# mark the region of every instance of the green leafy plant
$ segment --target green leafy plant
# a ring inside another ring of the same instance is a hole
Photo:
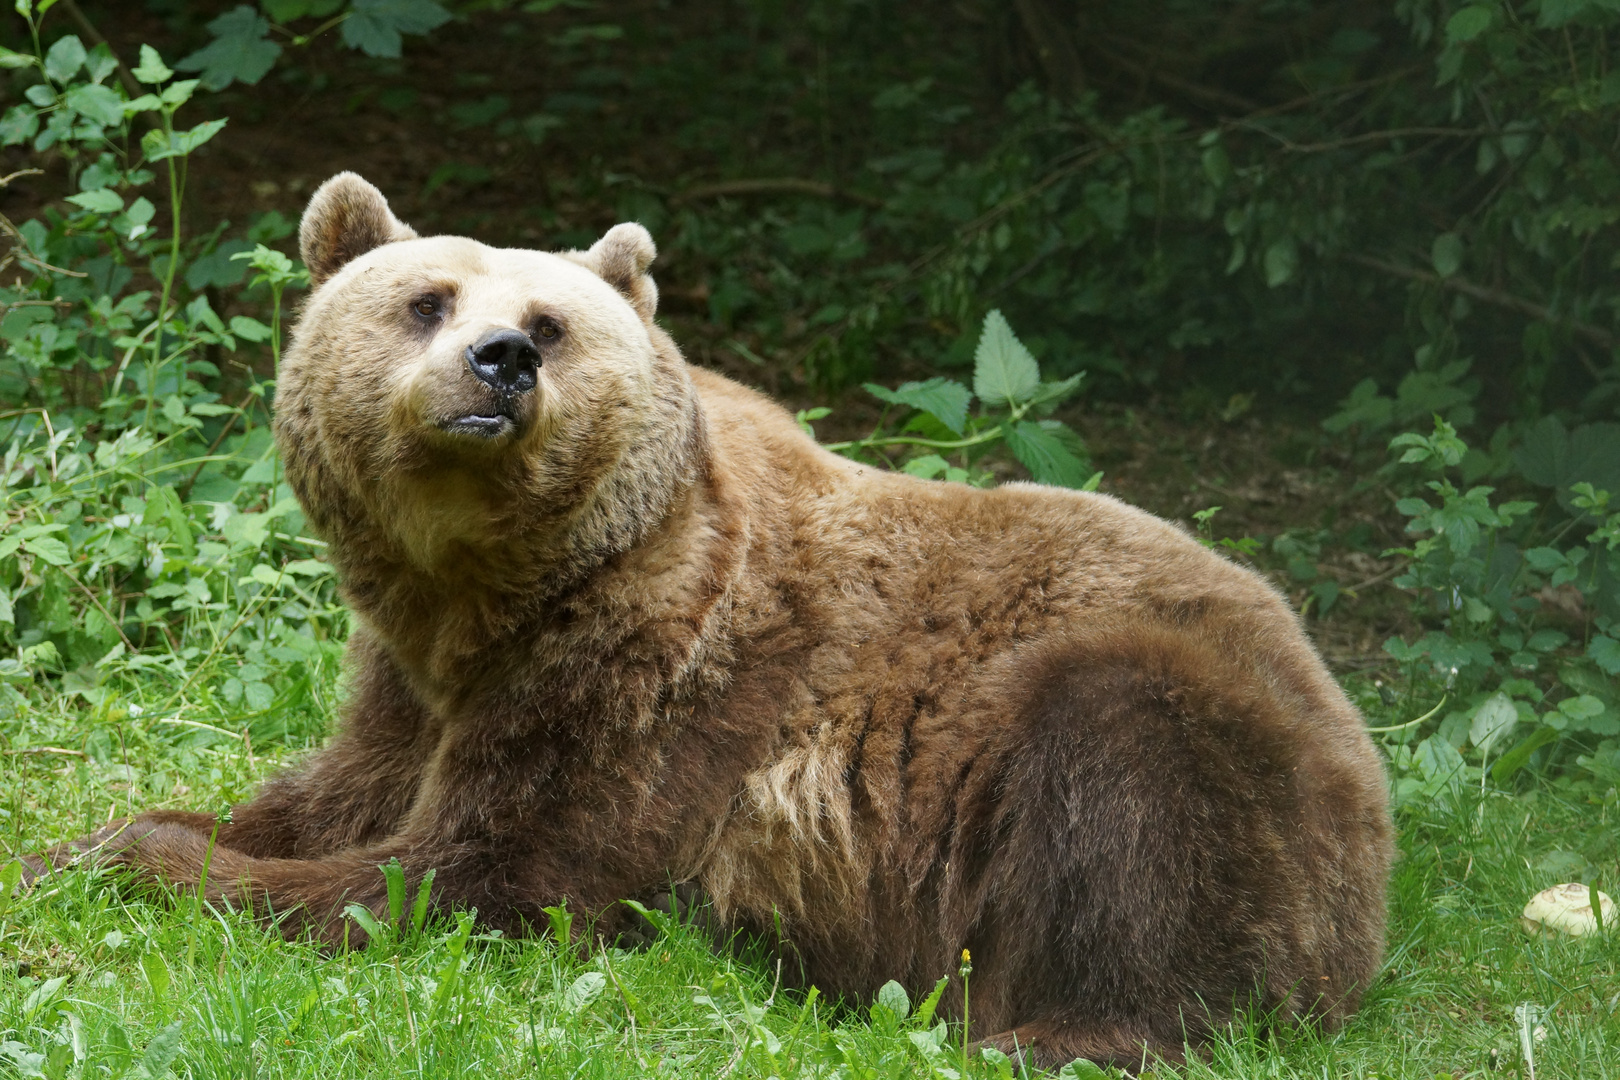
[[[282,43],[301,48],[336,28],[344,45],[374,58],[400,57],[404,35],[423,35],[449,21],[451,12],[432,0],[261,0],[259,10],[242,3],[208,23],[211,42],[177,62],[180,70],[198,72],[201,84],[208,90],[221,90],[236,82],[256,85],[274,66],[285,49]]]
[[[104,45],[88,50],[71,34],[40,50],[40,20],[52,4],[19,5],[36,46],[35,55],[6,54],[6,64],[35,80],[1,125],[6,141],[66,157],[79,190],[35,221],[0,223],[22,275],[2,287],[0,394],[13,403],[0,468],[0,644],[0,710],[15,715],[59,698],[81,701],[105,719],[79,746],[96,760],[109,761],[128,724],[170,738],[275,742],[299,723],[293,701],[321,687],[336,662],[341,619],[319,542],[303,537],[297,504],[279,479],[265,414],[279,352],[284,291],[301,283],[301,268],[263,242],[232,241],[258,273],[228,318],[216,311],[207,289],[242,281],[220,233],[188,240],[181,228],[187,158],[222,130],[224,119],[186,126],[177,120],[198,89],[198,80],[177,80],[155,49],[145,45],[131,79],[139,94],[109,79],[118,63]],[[13,751],[51,743],[53,731],[36,725],[10,732]],[[162,170],[167,229],[153,229],[158,206],[143,193]],[[249,349],[269,349],[270,377],[258,377]],[[249,233],[267,239],[286,233],[269,220]],[[320,725],[319,702],[306,700],[308,724]]]
[[[1505,783],[1534,759],[1549,767],[1556,760],[1592,775],[1599,783],[1612,783],[1620,744],[1620,640],[1610,597],[1620,570],[1620,515],[1610,510],[1608,494],[1582,482],[1571,489],[1571,515],[1552,514],[1533,500],[1493,501],[1494,487],[1457,485],[1452,478],[1469,450],[1452,425],[1436,417],[1432,434],[1405,433],[1390,442],[1402,465],[1420,469],[1428,495],[1403,497],[1396,505],[1416,543],[1394,552],[1410,560],[1394,584],[1412,591],[1433,628],[1413,642],[1391,638],[1384,650],[1409,670],[1415,685],[1440,683],[1455,705],[1426,739],[1415,726],[1403,725],[1393,731],[1399,795],[1432,797],[1451,786],[1472,781]],[[1582,625],[1549,625],[1542,597],[1557,589],[1570,589],[1584,601]]]
[[[1091,470],[1083,442],[1070,427],[1048,415],[1081,388],[1082,373],[1057,381],[1042,381],[1036,360],[1016,336],[998,309],[986,315],[976,350],[973,389],[945,377],[906,383],[894,389],[866,383],[866,390],[887,405],[872,435],[857,440],[824,444],[827,448],[860,460],[880,463],[926,479],[939,478],[985,486],[994,476],[978,467],[987,451],[1003,444],[1038,482],[1094,491],[1103,474]],[[827,416],[831,410],[820,408],[799,413],[800,424]],[[898,428],[889,429],[890,408],[904,409]],[[981,404],[976,416],[969,414],[975,395]],[[899,463],[888,455],[898,450],[905,458]]]

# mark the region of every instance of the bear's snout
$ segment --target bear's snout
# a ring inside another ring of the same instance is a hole
[[[527,335],[515,329],[501,328],[487,333],[467,349],[465,354],[469,367],[478,379],[503,395],[523,393],[535,389],[540,361],[539,350]]]

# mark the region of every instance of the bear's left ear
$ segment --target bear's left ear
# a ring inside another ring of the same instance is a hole
[[[656,311],[658,296],[657,287],[647,271],[657,256],[656,247],[648,231],[639,223],[622,223],[612,228],[577,260],[595,272],[624,296],[645,321],[651,322]]]
[[[313,195],[301,221],[299,233],[301,256],[309,271],[311,289],[318,287],[350,261],[386,243],[417,238],[418,234],[393,214],[385,198],[377,188],[354,172],[342,172],[325,181]]]

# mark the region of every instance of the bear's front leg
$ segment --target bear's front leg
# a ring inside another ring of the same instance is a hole
[[[347,661],[354,674],[354,692],[345,709],[337,737],[300,766],[272,777],[254,799],[233,809],[220,830],[218,843],[249,856],[310,859],[395,834],[416,795],[427,761],[439,739],[439,725],[406,685],[392,659],[361,631],[349,641]]]
[[[310,933],[331,945],[363,945],[365,935],[343,915],[348,904],[360,904],[380,920],[387,919],[387,882],[379,868],[397,858],[405,870],[408,888],[413,894],[428,871],[435,873],[431,896],[437,909],[477,909],[480,923],[512,935],[546,922],[544,907],[564,902],[590,922],[621,897],[645,894],[666,883],[673,838],[635,813],[637,783],[628,778],[596,771],[569,746],[532,732],[495,740],[474,730],[451,730],[442,736],[411,805],[395,834],[308,858],[254,855],[227,841],[227,825],[217,832],[147,814],[105,843],[98,856],[188,890],[203,887],[205,895],[279,920],[284,934]]]

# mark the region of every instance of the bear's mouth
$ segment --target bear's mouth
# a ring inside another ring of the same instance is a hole
[[[518,420],[507,405],[489,411],[467,414],[442,420],[438,426],[448,434],[468,436],[489,440],[500,438],[515,433],[518,429]]]

